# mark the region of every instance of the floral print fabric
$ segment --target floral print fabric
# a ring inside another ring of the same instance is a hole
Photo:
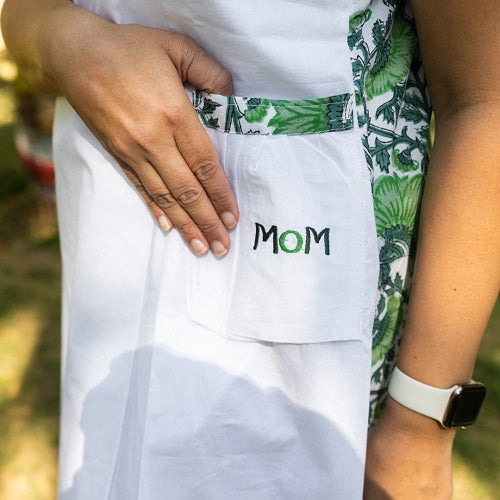
[[[351,15],[348,42],[350,49],[355,90],[357,118],[362,132],[362,139],[366,162],[372,176],[374,206],[380,253],[379,296],[373,330],[372,372],[370,410],[370,423],[379,416],[386,395],[388,378],[395,363],[409,297],[410,280],[416,245],[418,212],[428,158],[427,147],[431,110],[418,51],[416,34],[412,13],[404,1],[385,0],[371,3],[369,8]]]
[[[302,100],[284,100],[247,97],[225,96],[206,93],[196,89],[193,93],[193,103],[202,123],[207,127],[223,131],[227,133],[273,135],[300,135],[324,133],[335,131],[348,130],[353,128],[353,102],[352,97],[349,93],[322,98]]]

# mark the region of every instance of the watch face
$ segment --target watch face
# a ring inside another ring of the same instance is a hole
[[[486,390],[485,385],[475,382],[460,387],[452,396],[444,418],[443,423],[446,427],[458,427],[471,425],[476,419],[486,394]]]

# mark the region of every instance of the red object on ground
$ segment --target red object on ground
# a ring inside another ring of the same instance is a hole
[[[55,185],[55,172],[52,157],[51,138],[29,128],[20,123],[17,127],[14,138],[15,148],[18,155],[23,165],[34,180],[42,186],[54,189]]]

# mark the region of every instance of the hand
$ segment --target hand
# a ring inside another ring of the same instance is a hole
[[[111,23],[70,3],[51,17],[52,23],[44,28],[51,34],[46,45],[45,60],[49,75],[105,149],[110,152],[143,197],[151,212],[165,230],[175,225],[195,254],[205,254],[210,246],[216,255],[223,256],[229,248],[230,241],[227,229],[235,226],[239,215],[236,201],[214,147],[198,118],[183,86],[186,81],[210,93],[229,94],[233,93],[231,77],[225,69],[187,37],[166,31],[135,25],[119,25]]]
[[[403,407],[389,398],[382,419],[369,431],[367,450],[364,495],[364,500],[386,500],[390,499],[401,500],[450,500],[452,496],[452,447],[455,431],[441,428],[438,423]]]

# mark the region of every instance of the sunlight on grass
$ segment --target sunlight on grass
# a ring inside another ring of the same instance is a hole
[[[55,487],[57,471],[56,464],[56,455],[53,444],[47,437],[50,433],[50,423],[40,423],[34,424],[29,419],[29,407],[16,408],[3,418],[8,419],[8,434],[3,436],[3,444],[1,454],[2,467],[0,471],[0,500],[25,499],[35,500],[50,499],[55,497]],[[3,428],[1,434],[7,429]]]
[[[56,475],[56,447],[52,437],[54,433],[54,422],[49,418],[34,418],[32,405],[21,395],[33,356],[38,344],[41,328],[40,319],[34,311],[29,309],[19,309],[10,312],[0,320],[0,443],[0,500],[29,499],[33,500],[54,498]]]
[[[12,99],[11,94],[11,90],[4,87],[0,89],[0,127],[11,123],[14,119],[15,108]]]
[[[492,490],[487,483],[482,480],[460,457],[454,456],[453,462],[454,476],[454,491],[453,500],[493,500],[496,498]]]
[[[4,403],[6,400],[16,398],[19,394],[25,371],[30,362],[31,358],[39,337],[40,329],[40,323],[36,314],[30,310],[18,310],[1,319],[0,324],[0,404]]]
[[[17,66],[5,55],[5,50],[0,53],[0,78],[5,81],[10,82],[14,81],[18,75]]]
[[[15,116],[15,106],[12,97],[12,89],[9,85],[15,80],[18,75],[17,67],[9,57],[2,43],[0,46],[0,126],[3,126],[13,121]]]
[[[9,313],[0,320],[0,443],[0,500],[29,499],[37,500],[54,498],[57,469],[56,464],[56,448],[52,437],[54,433],[54,422],[49,418],[35,418],[32,404],[22,396],[23,387],[31,365],[33,355],[38,345],[41,328],[40,319],[34,311],[29,309],[18,309]]]

